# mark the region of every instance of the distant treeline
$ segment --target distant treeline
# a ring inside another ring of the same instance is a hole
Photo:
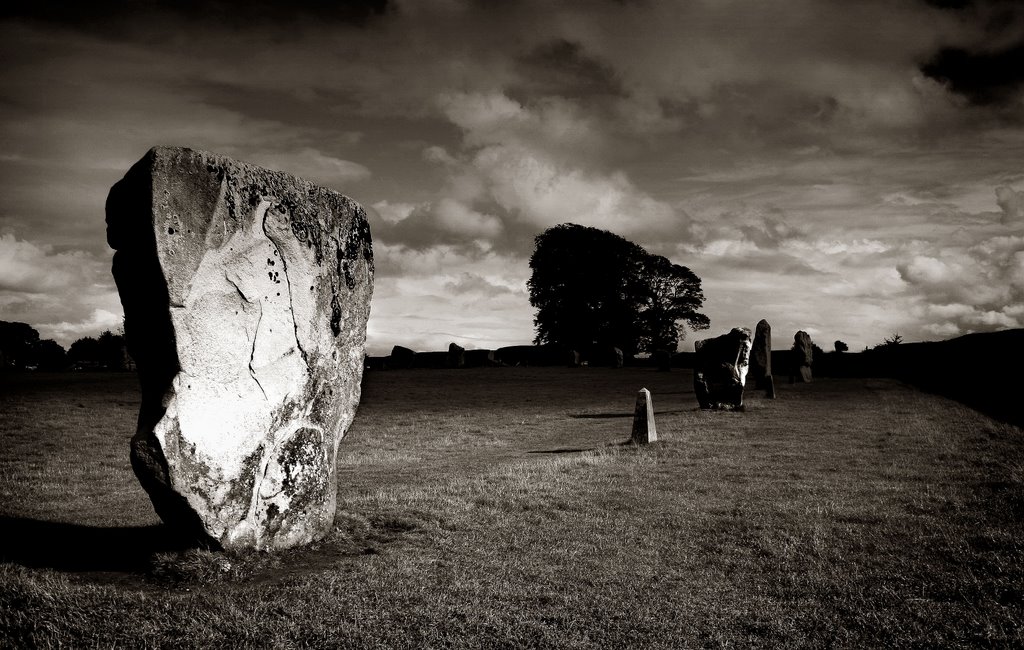
[[[1024,328],[999,332],[971,334],[945,341],[917,343],[887,342],[859,353],[836,351],[824,352],[820,347],[814,346],[813,374],[816,378],[883,377],[905,381],[921,389],[955,399],[999,419],[1024,427],[1024,410],[1016,400],[1024,389],[1024,375],[1018,367],[1024,356]],[[366,368],[376,370],[427,368],[498,367],[502,366],[569,367],[584,365],[600,367],[628,366],[668,369],[672,368],[693,369],[695,356],[693,352],[662,353],[644,357],[625,357],[615,348],[597,347],[581,352],[557,345],[524,345],[482,350],[465,350],[452,343],[448,351],[418,352],[397,345],[388,356],[367,357]],[[782,386],[796,371],[794,354],[790,349],[772,351],[772,370]]]
[[[474,349],[466,350],[452,342],[448,351],[435,351],[417,352],[402,346],[395,346],[389,356],[367,356],[366,368],[376,370],[394,370],[418,368],[436,369],[451,368],[496,367],[569,367],[585,365],[614,367],[623,365],[624,359],[622,352],[616,348],[595,346],[582,354],[565,346],[553,344],[509,346],[495,349]]]
[[[126,350],[123,336],[106,330],[97,337],[83,337],[75,341],[68,350],[51,339],[41,339],[39,333],[27,323],[0,321],[0,370],[43,370],[47,371],[78,370],[133,370],[134,365]]]

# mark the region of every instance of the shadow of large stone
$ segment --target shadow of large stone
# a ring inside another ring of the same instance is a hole
[[[0,538],[0,561],[38,568],[49,568],[62,571],[87,573],[94,572],[141,572],[147,569],[154,553],[178,551],[187,548],[190,540],[179,538],[164,525],[124,527],[106,527],[46,521],[20,517],[0,516],[0,527],[5,532]]]

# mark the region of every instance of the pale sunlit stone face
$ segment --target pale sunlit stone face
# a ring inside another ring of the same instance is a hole
[[[372,278],[369,232],[361,210],[347,198],[295,178],[199,151],[156,148],[112,190],[108,210],[117,279],[126,311],[126,336],[138,364],[144,391],[139,430],[133,440],[133,465],[163,519],[210,543],[227,547],[283,548],[316,539],[330,527],[335,501],[334,458],[357,407]]]

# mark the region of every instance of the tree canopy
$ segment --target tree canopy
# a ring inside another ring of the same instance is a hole
[[[51,339],[41,339],[37,331],[26,323],[0,321],[0,369],[15,369],[38,368],[46,370],[55,370],[63,368],[65,364],[65,350]]]
[[[663,256],[653,255],[638,245],[608,231],[574,224],[562,224],[550,228],[535,238],[536,248],[530,260],[531,276],[528,282],[531,303],[535,308],[536,343],[558,343],[583,352],[596,345],[619,347],[626,355],[659,350],[675,351],[688,326],[693,330],[707,329],[710,320],[699,311],[704,301],[700,278],[685,266],[675,264]]]

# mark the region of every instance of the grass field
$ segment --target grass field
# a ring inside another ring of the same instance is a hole
[[[824,380],[808,385],[781,385],[774,402],[750,395],[746,413],[697,412],[689,373],[645,369],[505,369],[369,372],[359,413],[339,455],[339,508],[334,535],[310,548],[275,554],[220,554],[174,549],[129,468],[127,453],[139,401],[133,375],[0,375],[0,646],[520,647],[627,648],[747,646],[878,647],[1021,646],[1024,642],[1024,444],[1021,430],[890,380]],[[643,386],[653,393],[660,443],[641,449],[628,444],[635,393]]]

